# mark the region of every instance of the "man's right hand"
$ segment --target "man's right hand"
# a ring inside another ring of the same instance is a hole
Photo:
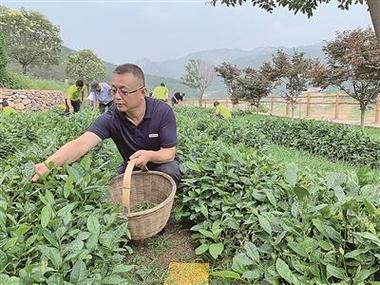
[[[40,176],[44,175],[49,173],[49,169],[48,168],[45,164],[46,163],[39,163],[35,165],[35,173],[36,173],[32,178],[32,182],[37,182],[39,180]]]

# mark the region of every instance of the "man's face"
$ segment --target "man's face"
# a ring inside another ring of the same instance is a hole
[[[117,109],[121,112],[126,112],[131,111],[141,106],[141,104],[145,104],[145,100],[146,90],[142,82],[136,77],[133,74],[127,73],[123,74],[115,74],[113,78],[112,85],[112,92],[113,96]]]

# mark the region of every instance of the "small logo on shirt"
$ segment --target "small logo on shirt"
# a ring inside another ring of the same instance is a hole
[[[155,134],[149,134],[149,138],[155,138],[159,136],[157,133]]]

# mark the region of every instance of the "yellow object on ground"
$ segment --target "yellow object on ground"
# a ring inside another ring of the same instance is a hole
[[[169,265],[168,276],[165,281],[163,285],[209,285],[209,263],[183,263],[171,262]]]
[[[15,109],[9,106],[7,106],[2,109],[3,114],[8,115],[14,114],[16,113]]]
[[[66,109],[66,105],[64,104],[59,104],[55,106],[58,108],[64,110]]]

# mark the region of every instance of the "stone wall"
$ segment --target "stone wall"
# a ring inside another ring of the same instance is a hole
[[[48,90],[20,90],[4,89],[0,89],[0,102],[6,99],[10,106],[14,108],[19,111],[28,111],[47,110],[59,104],[64,104],[64,96],[62,91]]]

